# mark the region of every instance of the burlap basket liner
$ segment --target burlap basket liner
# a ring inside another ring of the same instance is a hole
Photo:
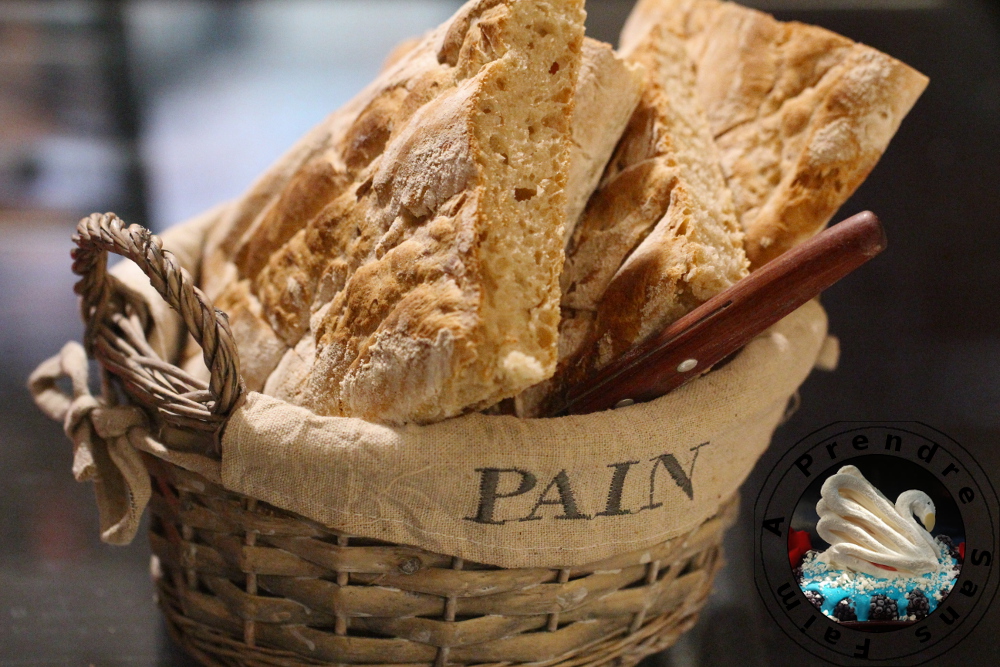
[[[386,427],[351,418],[317,416],[307,410],[253,391],[228,420],[221,442],[221,464],[207,458],[170,452],[142,429],[121,433],[133,446],[219,481],[228,489],[299,514],[349,534],[397,543],[507,568],[573,566],[648,547],[688,532],[715,514],[741,484],[768,443],[791,397],[817,362],[826,339],[827,319],[818,302],[809,302],[756,338],[726,365],[655,401],[589,415],[533,420],[472,414],[427,426]],[[157,328],[150,343],[168,359],[180,348],[181,325],[136,266],[124,261],[112,273],[147,300]],[[102,526],[125,522],[114,542],[130,540],[149,493],[134,493],[142,467],[119,464],[116,473],[125,476],[125,485],[104,489],[104,494],[131,493],[129,498],[98,499],[103,513],[125,506],[129,517],[102,517]],[[209,214],[163,234],[164,243],[192,273],[198,265],[204,232],[214,216]],[[123,457],[97,457],[106,468]]]

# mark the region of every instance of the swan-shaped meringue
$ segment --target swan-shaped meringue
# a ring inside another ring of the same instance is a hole
[[[843,467],[824,482],[816,509],[820,519],[816,526],[819,536],[832,545],[817,557],[832,566],[846,568],[878,577],[906,576],[919,575],[937,570],[940,547],[927,530],[933,529],[936,508],[927,494],[917,490],[908,490],[899,495],[894,505],[862,475],[854,465]],[[913,517],[917,514],[926,528],[920,526]]]

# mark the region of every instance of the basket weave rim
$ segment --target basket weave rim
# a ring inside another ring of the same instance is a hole
[[[215,308],[170,251],[164,249],[161,238],[135,223],[128,226],[114,213],[94,214],[80,220],[73,238],[73,271],[81,277],[74,288],[81,298],[81,312],[85,325],[84,343],[87,351],[101,362],[102,367],[118,377],[133,398],[155,411],[164,422],[178,428],[218,433],[228,415],[244,401],[245,387],[240,372],[239,353],[225,313]],[[210,381],[206,384],[158,356],[144,338],[150,319],[142,298],[133,293],[107,271],[108,252],[118,254],[134,262],[148,277],[152,286],[181,317],[187,329],[202,348],[204,360],[210,371]]]

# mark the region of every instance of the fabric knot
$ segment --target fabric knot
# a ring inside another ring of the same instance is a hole
[[[91,420],[96,433],[102,438],[107,439],[127,436],[129,431],[135,427],[147,428],[147,422],[145,414],[139,408],[132,406],[117,406],[115,407],[98,407],[91,413]]]
[[[140,409],[130,406],[108,406],[103,399],[93,396],[89,390],[87,357],[80,343],[70,342],[65,345],[59,354],[42,363],[29,378],[29,387],[37,404],[50,418],[63,423],[64,431],[74,445],[73,473],[77,481],[93,481],[100,516],[101,540],[120,545],[131,543],[138,528],[140,519],[151,495],[149,477],[138,451],[132,446],[129,436],[133,428],[147,432],[146,417]],[[65,394],[56,383],[65,377],[71,381],[72,395]]]
[[[94,410],[101,405],[100,400],[87,393],[73,399],[70,403],[63,420],[64,431],[74,445],[73,475],[77,481],[92,481],[98,475],[93,455],[94,439],[94,431],[91,416]]]

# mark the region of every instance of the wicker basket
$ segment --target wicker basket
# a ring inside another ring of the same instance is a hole
[[[649,548],[583,566],[512,569],[497,568],[419,549],[349,535],[226,489],[186,469],[143,454],[153,486],[151,540],[159,599],[174,638],[201,662],[211,665],[310,665],[335,664],[430,665],[630,665],[671,645],[696,619],[721,564],[720,542],[736,511],[735,499],[691,533]],[[112,214],[94,215],[78,225],[74,263],[87,331],[84,344],[105,370],[106,401],[120,386],[128,403],[145,407],[157,438],[169,447],[218,458],[218,433],[243,396],[238,357],[225,314],[213,307],[156,236],[137,226],[126,227]],[[206,385],[158,357],[146,340],[153,322],[145,302],[106,271],[108,251],[135,261],[201,345],[212,380]]]

